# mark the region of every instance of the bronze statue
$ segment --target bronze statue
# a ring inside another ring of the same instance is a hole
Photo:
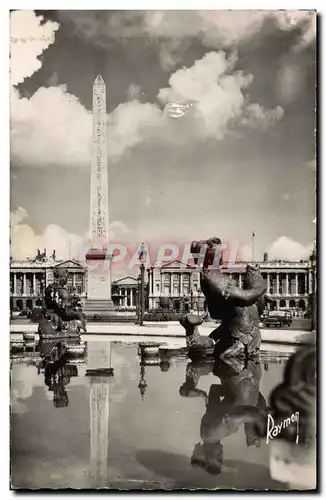
[[[218,253],[221,242],[218,238],[212,238],[206,241],[192,242],[191,251],[197,264],[199,251],[205,244],[206,250],[200,278],[201,288],[205,296],[207,308],[211,317],[216,320],[221,320],[221,325],[210,334],[210,338],[215,341],[215,355],[225,359],[236,356],[243,357],[251,357],[259,352],[261,337],[259,326],[260,311],[265,300],[271,300],[265,296],[266,286],[261,274],[259,266],[247,264],[243,289],[239,288],[234,280],[221,272],[222,258]]]
[[[55,269],[53,273],[54,277],[54,282],[46,287],[41,310],[38,316],[39,350],[42,358],[47,359],[55,351],[60,341],[67,350],[73,346],[81,346],[81,329],[86,333],[86,321],[84,315],[79,307],[79,297],[68,292],[65,287],[67,280],[67,271],[63,269]]]
[[[210,356],[214,356],[214,347],[215,343],[214,340],[207,336],[202,336],[199,334],[198,327],[203,323],[206,318],[208,313],[207,312],[202,315],[198,315],[190,313],[185,315],[181,317],[179,321],[181,325],[185,328],[186,338],[186,343],[188,350],[188,356],[192,359]]]
[[[187,364],[186,371],[186,380],[182,385],[179,390],[179,394],[183,397],[195,397],[204,398],[207,404],[208,397],[207,393],[197,387],[201,377],[209,374],[213,372],[215,362],[212,360],[203,360],[197,359]]]
[[[67,270],[58,268],[53,271],[54,282],[46,287],[44,300],[45,308],[49,315],[50,315],[58,330],[63,330],[67,328],[76,329],[81,328],[86,334],[86,321],[85,316],[79,308],[78,308],[80,300],[78,296],[74,294],[70,294],[65,287],[67,282],[68,274]],[[73,324],[70,322],[78,322]]]
[[[235,433],[244,425],[247,446],[260,446],[260,440],[254,430],[255,422],[266,415],[266,406],[265,399],[259,391],[259,383],[261,375],[260,365],[251,360],[242,361],[235,359],[225,363],[220,361],[215,365],[207,364],[208,372],[213,370],[214,375],[220,378],[222,384],[212,384],[208,395],[196,387],[203,370],[192,363],[192,367],[187,366],[186,382],[180,389],[180,395],[188,397],[204,397],[206,404],[206,410],[201,422],[200,433],[202,441],[195,445],[191,459],[192,466],[201,467],[209,473],[218,475],[221,471],[223,463],[223,447],[222,440]]]

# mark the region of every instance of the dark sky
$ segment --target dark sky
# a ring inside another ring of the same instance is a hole
[[[187,239],[213,235],[236,238],[244,245],[250,245],[252,231],[256,232],[257,249],[260,254],[267,248],[290,256],[295,241],[306,247],[314,239],[315,195],[315,27],[307,12],[294,22],[256,13],[253,17],[245,13],[240,18],[233,12],[218,14],[172,11],[161,14],[111,11],[39,11],[24,20],[25,12],[17,11],[12,14],[12,37],[34,36],[37,40],[55,34],[53,42],[38,46],[36,42],[12,44],[12,81],[16,98],[12,99],[11,122],[11,210],[16,213],[16,248],[20,257],[44,242],[52,245],[53,234],[65,238],[68,232],[81,237],[87,232],[89,224],[89,192],[92,85],[97,74],[102,74],[107,88],[110,218],[115,226],[113,237]],[[163,106],[173,101],[193,104],[182,119],[167,118]]]

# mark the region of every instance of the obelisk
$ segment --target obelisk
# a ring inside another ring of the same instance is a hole
[[[101,316],[110,314],[114,308],[111,298],[111,284],[110,261],[107,251],[109,247],[109,217],[108,184],[107,145],[106,114],[106,87],[102,76],[98,75],[95,79],[93,86],[93,108],[92,112],[93,120],[93,132],[91,166],[90,193],[90,231],[91,241],[90,248],[86,255],[87,271],[87,300],[85,304],[84,311],[87,317],[94,317],[95,313]]]

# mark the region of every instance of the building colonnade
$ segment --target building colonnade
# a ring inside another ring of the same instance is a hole
[[[283,264],[283,268],[278,269],[281,265],[277,263],[269,262],[260,264],[262,275],[266,282],[267,293],[275,300],[277,309],[299,309],[302,311],[308,310],[309,296],[312,292],[312,273],[308,262],[292,263]],[[149,290],[149,308],[154,309],[160,307],[161,299],[168,297],[172,304],[176,303],[176,297],[182,301],[190,299],[191,304],[196,303],[202,310],[204,307],[204,297],[200,289],[200,269],[193,267],[194,268],[187,267],[173,268],[173,263],[171,263],[171,267],[167,264],[160,268],[151,268],[148,270]],[[241,289],[243,285],[245,269],[245,265],[236,265],[225,270],[225,274],[233,278]]]
[[[10,272],[10,293],[13,309],[23,310],[24,309],[31,309],[37,305],[35,302],[43,296],[46,286],[53,282],[53,269],[39,268],[34,270],[31,265],[28,269],[23,269],[21,265],[20,268],[11,267]],[[77,293],[80,297],[85,297],[86,282],[84,270],[76,269],[78,270],[69,270],[68,273],[67,288],[70,293]]]

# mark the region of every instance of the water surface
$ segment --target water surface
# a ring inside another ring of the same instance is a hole
[[[18,488],[109,488],[132,489],[227,488],[286,489],[286,485],[270,479],[268,465],[268,445],[262,440],[258,444],[252,432],[252,415],[268,404],[268,397],[271,391],[281,380],[287,354],[283,352],[262,352],[260,365],[250,366],[239,375],[225,367],[214,372],[211,364],[197,365],[184,358],[173,358],[168,362],[147,366],[141,365],[136,344],[119,342],[95,342],[88,342],[88,356],[84,362],[69,367],[59,381],[51,382],[28,360],[17,359],[12,361],[11,418],[11,486]],[[114,376],[110,378],[100,374],[86,375],[87,368],[103,368],[103,358],[114,368]],[[211,462],[220,464],[220,471],[207,472],[200,464],[204,441],[206,457],[212,454]],[[239,410],[245,405],[251,406],[245,414]],[[196,457],[191,462],[195,450]]]

